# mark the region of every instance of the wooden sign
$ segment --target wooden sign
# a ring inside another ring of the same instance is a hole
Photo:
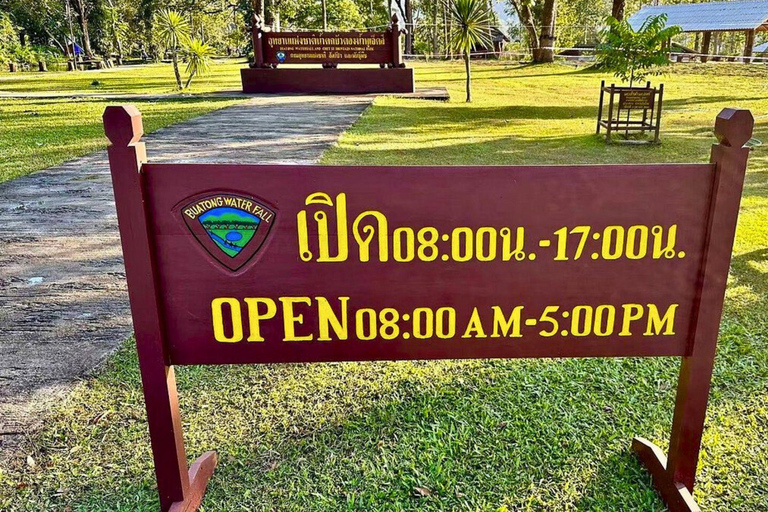
[[[386,32],[264,32],[263,37],[263,62],[269,64],[300,64],[321,63],[386,64],[392,62],[393,56],[392,46],[393,40]]]
[[[629,110],[648,109],[653,110],[656,93],[656,89],[644,88],[628,88],[619,90],[619,110]]]
[[[660,143],[659,138],[663,100],[663,84],[656,88],[651,88],[650,82],[647,82],[645,87],[618,87],[612,84],[608,88],[602,80],[600,91],[596,133],[600,134],[602,128],[605,129],[607,142],[612,142],[614,133],[623,131],[627,140],[630,132],[653,133],[653,139],[645,141],[633,139],[623,141],[629,143]],[[605,111],[605,95],[608,95],[607,118],[603,115]]]
[[[405,68],[401,47],[402,32],[397,16],[393,15],[387,30],[380,32],[272,32],[264,29],[258,16],[254,16],[252,23],[252,39],[255,58],[248,68],[241,69],[242,88],[244,93],[301,93],[305,94],[322,93],[352,94],[365,93],[413,93],[415,89],[413,69]],[[339,64],[374,64],[376,68],[357,67],[339,68]],[[293,64],[321,64],[323,68],[301,67],[284,67]]]
[[[187,470],[172,365],[463,358],[671,356],[683,357],[668,461],[650,442],[637,437],[632,445],[671,510],[697,510],[691,498],[748,149],[742,147],[751,136],[753,120],[749,111],[725,109],[718,117],[711,164],[498,167],[347,167],[259,165],[158,164],[146,163],[140,114],[134,107],[108,107],[104,116],[117,209],[162,510],[195,510],[217,461],[210,451]]]

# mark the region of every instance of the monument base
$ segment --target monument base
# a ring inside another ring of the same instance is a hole
[[[410,93],[415,92],[413,69],[406,68],[280,68],[242,68],[241,73],[243,93],[295,93],[318,94],[328,93],[341,94],[391,93]]]

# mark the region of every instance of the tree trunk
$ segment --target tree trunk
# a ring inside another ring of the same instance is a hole
[[[108,0],[110,1],[108,3],[111,9],[110,15],[111,19],[111,23],[112,33],[117,49],[118,56],[117,59],[117,64],[122,66],[123,52],[123,48],[122,41],[119,35],[119,31],[117,25],[117,21],[115,17],[115,8],[112,0]]]
[[[432,25],[432,52],[434,58],[438,58],[439,50],[438,21],[438,11],[439,5],[437,0],[433,0]]]
[[[512,0],[513,5],[521,23],[526,30],[529,48],[533,55],[535,61],[538,52],[539,44],[539,36],[534,23],[534,15],[531,8],[531,3],[518,0]]]
[[[541,16],[541,31],[539,39],[539,47],[538,52],[534,53],[534,62],[539,63],[550,63],[554,61],[555,29],[556,0],[544,0],[543,8]]]
[[[326,0],[321,0],[322,15],[323,23],[323,30],[326,31],[328,30],[327,17],[327,4]]]
[[[264,0],[253,0],[252,5],[253,13],[260,17],[263,23],[265,19],[265,4]]]
[[[445,58],[447,59],[452,57],[452,53],[450,49],[450,24],[452,18],[448,16],[447,7],[445,2],[441,2],[443,9],[443,34],[444,42]]]
[[[470,59],[470,49],[466,49],[464,59],[465,59],[466,81],[466,102],[468,103],[472,101],[471,88],[471,82]]]
[[[263,21],[265,26],[269,26],[274,31],[274,6],[275,0],[270,0],[268,5],[265,0],[264,10],[265,9]]]
[[[453,31],[453,16],[448,12],[448,8],[446,6],[445,13],[447,23],[446,24],[446,53],[448,58],[453,59],[454,57],[454,49],[451,43],[451,35]]]
[[[413,15],[412,0],[405,0],[405,18],[404,23],[406,28],[405,41],[405,53],[412,56],[414,52],[414,36],[415,26],[413,22]]]
[[[78,12],[78,22],[81,29],[83,40],[83,48],[87,57],[92,59],[93,55],[90,41],[88,27],[88,15],[85,2],[87,0],[69,0],[75,2],[72,7]]]
[[[493,39],[493,29],[492,31],[493,24],[492,20],[488,25],[488,40],[490,44],[490,48],[487,50],[495,56],[495,47]],[[493,16],[493,0],[487,0],[486,4],[486,8],[489,13]],[[486,59],[490,57],[489,55],[486,55]]]
[[[176,82],[178,91],[182,89],[182,82],[178,66],[177,49],[173,47],[172,52],[172,60],[175,77]]]
[[[616,19],[620,21],[624,19],[625,4],[625,0],[613,0],[612,8],[612,12],[611,16]]]

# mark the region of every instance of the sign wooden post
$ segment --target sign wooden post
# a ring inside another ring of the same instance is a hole
[[[696,509],[690,494],[693,490],[700,446],[702,437],[718,335],[737,220],[749,150],[744,146],[751,137],[754,122],[749,111],[726,109],[716,118],[715,133],[719,143],[713,146],[710,160],[715,166],[715,187],[708,222],[708,234],[705,251],[707,256],[702,269],[698,312],[694,323],[689,354],[683,358],[679,379],[668,461],[644,439],[635,438],[633,448],[653,476],[657,487],[663,486],[662,495],[668,503],[680,502],[675,510],[686,510],[684,503],[690,503],[690,509]]]
[[[147,162],[144,143],[139,141],[144,132],[140,113],[134,106],[108,107],[103,115],[105,132],[111,143],[108,151],[127,280],[137,348],[160,501],[162,510],[178,512],[197,509],[201,503],[205,488],[217,463],[215,452],[206,452],[188,470],[177,397],[174,371],[166,350],[160,309],[157,271],[152,252],[150,229],[144,208],[144,175],[141,166]]]
[[[196,510],[217,462],[211,451],[187,468],[172,365],[528,357],[683,357],[668,458],[648,440],[636,437],[631,445],[670,511],[698,511],[692,495],[743,182],[754,119],[748,111],[725,109],[714,124],[717,138],[709,164],[467,167],[360,167],[146,163],[140,113],[133,107],[107,107],[104,117],[119,225],[162,510]]]

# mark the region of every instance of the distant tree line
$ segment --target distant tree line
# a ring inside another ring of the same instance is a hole
[[[141,58],[146,60],[171,59],[171,54],[163,43],[158,24],[158,16],[162,10],[172,10],[183,16],[188,27],[189,37],[207,45],[220,55],[244,55],[251,51],[248,29],[253,13],[258,14],[267,26],[275,30],[384,30],[393,12],[397,13],[406,30],[404,53],[444,57],[460,57],[451,39],[458,22],[452,14],[456,0],[0,0],[0,62],[61,58],[71,52],[74,43],[85,57],[110,57],[117,62],[127,58]],[[491,0],[482,0],[489,13],[489,36],[482,40],[483,45],[491,45],[493,38],[492,26],[509,31],[507,35],[517,47],[530,53],[537,62],[550,62],[558,48],[587,44],[594,45],[608,15],[620,20],[639,9],[646,0],[504,0],[503,8],[519,22],[511,27],[500,27]],[[727,52],[730,40],[724,38],[717,48]],[[678,0],[661,0],[674,3]]]

